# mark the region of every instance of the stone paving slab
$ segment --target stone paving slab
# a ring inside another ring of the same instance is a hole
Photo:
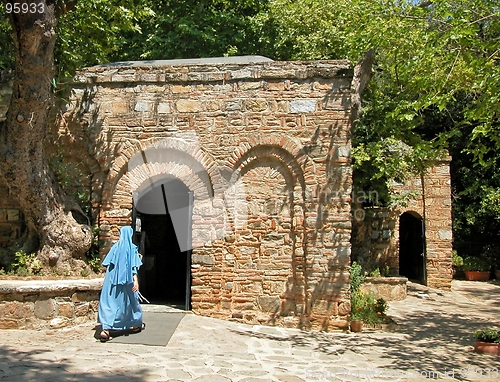
[[[434,290],[410,283],[407,300],[390,302],[389,313],[400,326],[396,332],[370,330],[359,333],[330,333],[275,327],[255,326],[186,314],[166,347],[123,344],[114,342],[100,343],[93,338],[94,325],[88,324],[60,330],[0,330],[0,381],[133,381],[194,381],[239,382],[276,381],[290,382],[303,381],[424,381],[428,380],[459,381],[499,381],[500,357],[476,354],[472,350],[472,331],[485,327],[499,327],[500,307],[500,283],[454,281],[451,293]]]

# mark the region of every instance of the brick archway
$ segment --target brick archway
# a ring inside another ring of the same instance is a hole
[[[124,150],[122,154],[114,163],[104,189],[101,216],[101,222],[108,230],[101,230],[100,238],[109,245],[117,238],[120,226],[131,223],[132,214],[133,193],[147,187],[163,177],[170,176],[180,180],[193,193],[196,207],[201,205],[210,206],[214,198],[219,197],[223,189],[220,172],[214,161],[196,145],[179,139],[172,138],[154,142],[149,145],[138,150],[133,155],[131,150]]]
[[[197,168],[205,171],[208,175],[208,183],[206,178],[205,183],[210,186],[209,194],[213,195],[221,189],[221,176],[215,161],[204,151],[198,145],[184,141],[184,139],[172,137],[170,138],[152,141],[131,141],[127,142],[121,147],[120,154],[114,161],[108,173],[108,177],[105,181],[105,185],[103,189],[102,203],[105,209],[111,201],[120,181],[129,169],[130,163],[135,157],[139,159],[138,164],[147,160],[147,151],[168,151],[174,153],[174,156],[182,157],[191,163],[193,168]],[[158,165],[148,165],[143,170],[137,169],[138,173],[137,178],[139,182],[144,181],[149,176],[153,177],[166,172],[159,171]],[[187,183],[185,184],[191,189]]]

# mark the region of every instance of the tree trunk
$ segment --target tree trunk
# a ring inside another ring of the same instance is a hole
[[[375,58],[375,52],[371,49],[364,53],[366,54],[354,68],[354,74],[351,86],[352,93],[351,100],[351,121],[355,127],[355,125],[361,116],[362,106],[362,94],[372,76],[372,68]]]
[[[78,224],[73,217],[69,206],[74,205],[67,197],[58,183],[49,167],[44,145],[49,127],[49,113],[53,106],[52,83],[54,76],[54,62],[53,55],[55,40],[55,28],[57,21],[57,12],[61,11],[62,2],[46,0],[37,2],[39,10],[44,12],[11,13],[10,18],[13,29],[15,50],[15,67],[13,92],[5,122],[0,127],[0,171],[12,194],[17,197],[24,215],[28,231],[24,249],[30,252],[38,249],[38,256],[44,264],[57,267],[57,269],[71,270],[83,265],[82,260],[91,243],[92,235],[90,227]],[[16,4],[31,4],[36,2],[16,0]],[[12,0],[3,2],[14,4]]]

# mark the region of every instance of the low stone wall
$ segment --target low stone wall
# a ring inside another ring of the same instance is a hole
[[[407,295],[407,283],[408,279],[405,277],[367,277],[364,282],[361,286],[361,290],[365,293],[373,292],[377,298],[382,298],[387,301],[398,301],[406,299]]]
[[[0,329],[23,329],[58,328],[75,325],[91,321],[96,322],[100,291],[102,287],[103,279],[70,280],[0,280]]]

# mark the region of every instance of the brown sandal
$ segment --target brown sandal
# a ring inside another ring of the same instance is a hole
[[[143,324],[139,327],[134,327],[130,330],[134,333],[138,333],[145,329],[146,326],[145,323],[141,323]]]
[[[106,342],[112,339],[108,330],[102,330],[100,334],[100,341],[102,342]]]

